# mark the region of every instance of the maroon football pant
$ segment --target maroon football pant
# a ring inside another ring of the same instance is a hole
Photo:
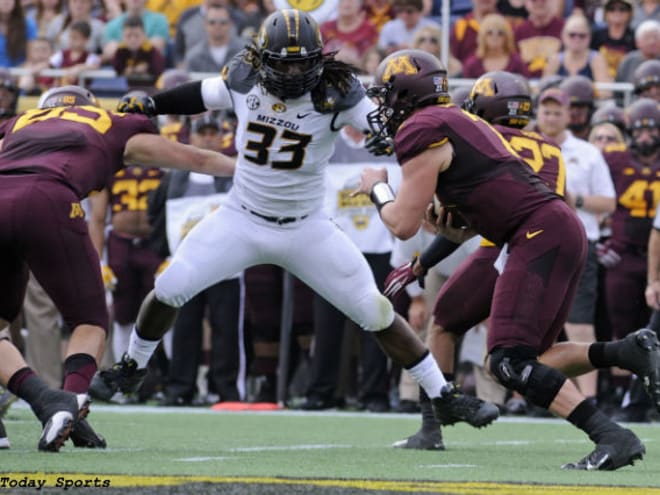
[[[498,273],[493,264],[501,251],[496,247],[480,247],[462,263],[442,286],[438,294],[433,308],[434,322],[445,330],[454,334],[461,335],[487,318],[490,313],[491,302]]]
[[[585,262],[587,251],[587,242],[583,225],[572,210],[562,201],[552,201],[541,207],[522,223],[510,239],[508,245],[509,256],[504,270],[497,280],[492,302],[487,344],[489,354],[495,347],[509,347],[522,346],[534,348],[541,354],[553,344],[562,329],[573,299]]]
[[[74,192],[66,186],[54,180],[32,174],[20,175],[0,175],[0,281],[0,317],[7,320],[16,318],[21,308],[27,284],[29,268],[60,311],[65,323],[72,329],[81,324],[95,325],[108,329],[108,315],[98,257],[89,237],[87,224],[79,200]]]

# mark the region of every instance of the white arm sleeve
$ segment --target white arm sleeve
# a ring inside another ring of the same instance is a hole
[[[337,120],[336,125],[339,126],[349,125],[361,131],[369,131],[370,129],[367,118],[367,114],[376,108],[375,103],[369,98],[365,96],[356,105],[345,111],[341,112]]]
[[[209,78],[202,80],[201,89],[202,99],[206,108],[209,110],[216,110],[233,108],[233,104],[230,92],[222,77],[218,75],[218,77]]]

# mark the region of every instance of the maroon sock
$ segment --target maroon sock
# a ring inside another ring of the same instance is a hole
[[[97,370],[96,360],[91,355],[82,353],[70,355],[64,362],[64,371],[65,373],[63,387],[64,390],[76,393],[87,393],[89,385],[93,377]]]
[[[23,383],[29,378],[36,375],[32,369],[28,367],[24,367],[19,370],[12,375],[7,385],[7,389],[15,395],[21,398],[21,394],[20,390]]]

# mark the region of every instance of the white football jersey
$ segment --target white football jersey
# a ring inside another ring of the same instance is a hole
[[[315,109],[310,92],[299,98],[282,100],[270,94],[254,80],[254,72],[245,74],[246,78],[236,81],[236,74],[230,74],[235,67],[230,67],[228,76],[207,79],[202,82],[202,96],[207,109],[232,109],[239,119],[235,142],[238,155],[232,194],[245,207],[258,213],[270,216],[300,216],[307,215],[322,208],[324,200],[325,171],[329,158],[333,155],[335,141],[342,126],[349,124],[358,129],[368,130],[367,113],[374,109],[375,105],[368,97],[364,96],[347,109],[336,112],[321,113]],[[238,66],[238,70],[244,71],[245,67]]]

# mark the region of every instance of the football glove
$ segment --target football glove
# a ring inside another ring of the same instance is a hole
[[[368,134],[366,138],[365,144],[365,148],[372,154],[376,156],[388,156],[393,154],[394,148],[393,141],[391,137],[384,137],[384,136]]]
[[[156,115],[156,109],[154,101],[150,96],[127,96],[122,97],[117,106],[117,111],[123,113],[139,113],[151,117]]]
[[[117,283],[117,279],[114,273],[111,268],[107,265],[102,263],[101,266],[101,271],[103,283],[106,290],[110,291],[114,291]]]
[[[609,242],[602,243],[596,243],[596,251],[598,262],[602,265],[607,268],[611,268],[617,265],[621,261],[621,257],[611,246]]]
[[[417,259],[417,256],[409,262],[396,268],[390,272],[385,281],[383,293],[384,295],[394,301],[397,299],[406,287],[408,285],[417,279],[421,287],[424,288],[424,275],[419,277],[414,274],[413,267]]]

